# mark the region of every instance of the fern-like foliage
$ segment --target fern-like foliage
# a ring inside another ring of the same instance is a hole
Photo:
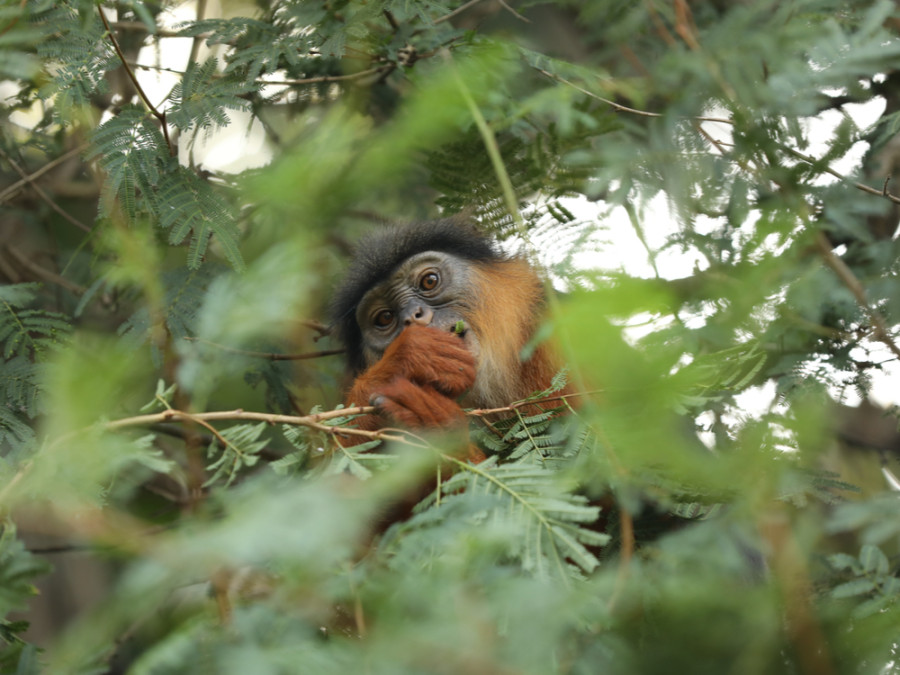
[[[418,507],[418,515],[411,520],[407,527],[437,526],[447,518],[463,518],[473,527],[492,528],[517,534],[505,553],[532,573],[569,575],[574,568],[589,573],[600,563],[590,547],[601,547],[607,543],[609,537],[591,528],[599,517],[600,509],[589,504],[584,496],[575,494],[545,469],[527,462],[501,463],[495,457],[476,465],[465,464],[448,480],[442,483],[438,491]]]
[[[200,266],[207,252],[211,237],[215,235],[224,256],[236,269],[243,269],[243,260],[238,247],[239,233],[230,204],[210,184],[169,156],[167,144],[157,124],[141,108],[130,106],[97,128],[92,138],[93,143],[87,158],[95,158],[107,175],[101,202],[101,215],[111,215],[115,204],[120,204],[131,221],[144,214],[154,217],[161,227],[169,230],[169,243],[181,245],[190,235],[189,266],[196,269]],[[199,104],[210,116],[218,104]],[[228,118],[216,117],[217,122],[226,123]]]
[[[35,433],[31,425],[24,421],[23,416],[4,406],[0,406],[0,454],[4,455],[11,449],[28,447],[35,439]]]
[[[471,132],[462,140],[444,145],[440,150],[429,153],[427,165],[431,185],[442,194],[435,202],[450,213],[469,212],[486,230],[503,238],[519,234],[518,227],[507,209],[497,175],[485,148],[483,139],[477,133]],[[557,140],[550,144],[549,136],[542,133],[525,137],[511,130],[497,137],[506,172],[524,209],[527,200],[538,206],[524,213],[527,229],[532,230],[548,217],[553,221],[555,236],[561,236],[570,226],[581,225],[558,199],[573,194],[586,180],[585,174],[559,162],[558,155],[560,150]]]
[[[478,442],[492,453],[500,454],[514,461],[522,459],[527,456],[539,460],[558,455],[559,451],[566,445],[566,437],[553,428],[554,418],[564,411],[564,407],[552,407],[529,414],[517,413],[476,431]]]
[[[67,341],[71,329],[64,315],[59,313],[30,307],[37,299],[38,284],[15,284],[0,287],[0,370],[0,447],[19,447],[33,439],[35,435],[25,420],[34,418],[40,411],[40,384],[39,371],[42,363],[52,351]]]
[[[230,122],[226,110],[246,110],[249,106],[248,101],[239,97],[256,88],[249,87],[240,80],[220,76],[218,72],[218,60],[210,57],[202,64],[190,62],[183,77],[173,88],[168,97],[172,104],[167,113],[167,120],[183,131],[191,128],[208,129],[225,126]]]
[[[471,133],[464,140],[449,144],[428,156],[431,185],[443,195],[436,200],[437,204],[452,214],[467,210],[490,231],[507,236],[515,231],[515,224],[505,205],[501,188],[489,156],[485,150],[482,139],[475,133]],[[523,152],[522,140],[507,135],[499,140],[501,153],[504,159],[504,164],[518,195],[527,196],[540,189],[540,173]]]
[[[92,3],[81,3],[64,0],[60,2],[32,2],[32,25],[36,26],[45,37],[37,43],[37,51],[42,60],[57,64],[50,77],[41,89],[41,96],[46,99],[54,98],[53,115],[58,122],[64,124],[71,120],[72,112],[90,103],[91,96],[107,91],[106,74],[119,64],[112,46],[104,37],[104,30]]]
[[[518,461],[527,458],[539,463],[551,458],[568,458],[576,456],[587,442],[587,435],[578,433],[581,426],[576,417],[560,415],[569,409],[566,403],[551,398],[567,385],[567,372],[563,370],[555,375],[547,389],[533,394],[506,416],[491,420],[482,425],[476,425],[472,433],[476,442],[490,453],[498,455],[509,461]],[[520,405],[534,401],[529,405]]]
[[[735,393],[742,391],[755,382],[767,364],[769,356],[758,340],[752,340],[726,349],[697,356],[694,361],[684,370],[695,378],[696,387],[682,395],[679,408],[683,412],[695,408],[700,409],[712,401],[716,401]]]
[[[65,340],[71,329],[64,314],[40,309],[31,309],[30,305],[34,302],[39,288],[38,284],[15,284],[0,287],[0,342],[3,358],[7,359],[17,356],[32,358],[39,358],[46,355],[47,351]]]
[[[309,64],[316,60],[310,58],[309,53],[317,41],[310,30],[293,31],[291,21],[267,22],[245,17],[236,17],[231,19],[207,19],[186,24],[180,28],[180,34],[187,36],[205,35],[209,46],[224,44],[232,46],[226,58],[225,75],[239,75],[241,81],[251,82],[264,75],[285,68],[292,78],[306,75]]]
[[[11,611],[25,609],[31,598],[38,593],[32,582],[36,577],[48,573],[51,568],[49,563],[26,550],[22,542],[16,539],[16,528],[8,523],[4,523],[0,536],[0,585],[3,589],[0,599],[0,616],[5,617]],[[28,623],[23,621],[12,621],[4,618],[0,622],[0,667],[5,672],[16,672],[15,664],[19,654],[26,645],[17,634],[28,627]],[[19,662],[20,669],[23,662]]]
[[[34,418],[38,412],[39,390],[38,370],[34,363],[20,355],[4,362],[0,375],[0,390],[3,394],[6,407],[15,413],[22,414],[29,418]]]
[[[294,426],[284,426],[282,430],[285,438],[295,450],[271,465],[280,473],[295,471],[308,465],[311,459],[316,459],[317,474],[332,475],[347,473],[361,479],[368,479],[377,471],[385,470],[394,463],[395,457],[382,449],[380,441],[372,441],[349,447],[336,444],[322,432]],[[349,417],[334,418],[328,422],[329,426],[342,426],[350,421]],[[320,412],[319,408],[315,407],[311,413]]]
[[[230,204],[207,182],[188,169],[179,165],[171,168],[160,184],[157,196],[157,211],[160,226],[169,229],[169,241],[173,244],[180,244],[190,235],[190,247],[188,257],[188,266],[194,269],[199,268],[206,254],[211,238],[215,237],[223,255],[236,270],[244,269],[244,262],[238,246],[240,235]]]
[[[104,183],[101,204],[101,215],[108,215],[112,212],[115,204],[119,203],[132,221],[137,217],[139,209],[146,211],[151,209],[146,200],[152,199],[161,175],[167,163],[167,150],[165,140],[159,128],[140,107],[130,105],[98,127],[92,136],[92,147],[87,154],[88,160],[97,159],[100,167],[106,172],[107,179]]]
[[[174,339],[179,340],[196,335],[197,315],[207,289],[214,278],[222,271],[222,267],[211,263],[202,265],[195,269],[185,268],[178,268],[163,275],[162,282],[164,290],[163,301],[164,318],[167,330]],[[148,339],[153,325],[149,308],[141,306],[119,329],[120,334],[142,341]]]
[[[259,453],[269,444],[269,438],[260,438],[266,430],[268,425],[264,422],[257,424],[244,424],[232,426],[218,433],[217,438],[210,445],[208,449],[208,456],[215,459],[206,468],[212,474],[204,484],[205,487],[221,482],[226,486],[231,484],[237,477],[241,469],[253,467],[260,458]]]

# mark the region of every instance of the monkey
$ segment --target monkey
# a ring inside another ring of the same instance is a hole
[[[353,381],[345,396],[346,405],[374,405],[377,411],[356,420],[359,429],[373,430],[398,424],[416,430],[453,428],[464,424],[463,407],[489,408],[502,407],[547,388],[560,367],[554,351],[544,342],[536,346],[525,361],[520,356],[541,322],[546,303],[542,280],[525,257],[504,254],[493,240],[459,220],[447,219],[382,229],[361,241],[330,306],[334,332],[346,348],[347,369]]]

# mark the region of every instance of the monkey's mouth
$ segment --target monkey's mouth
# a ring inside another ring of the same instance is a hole
[[[449,331],[459,337],[468,351],[478,360],[480,353],[480,345],[478,337],[475,331],[471,329],[468,323],[461,320],[450,326]]]
[[[451,326],[449,330],[453,333],[458,335],[463,338],[468,330],[468,326],[466,324],[463,320],[458,320]]]
[[[460,320],[453,325],[449,329],[451,333],[455,334],[465,341],[465,339],[469,331],[469,327],[464,321]]]

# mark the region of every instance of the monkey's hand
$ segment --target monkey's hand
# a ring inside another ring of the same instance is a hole
[[[463,424],[465,417],[459,404],[454,400],[442,394],[429,385],[417,385],[405,378],[397,378],[373,396],[371,402],[382,412],[390,418],[411,429],[446,428]]]
[[[348,404],[374,404],[388,416],[405,425],[415,428],[450,426],[463,418],[461,410],[455,400],[474,384],[476,374],[474,358],[458,335],[452,332],[414,324],[409,326],[388,346],[382,358],[357,379],[346,398]],[[375,416],[367,416],[359,420],[359,427],[371,430],[383,425],[383,421]]]
[[[347,398],[348,402],[363,404],[369,403],[373,395],[397,378],[404,378],[419,386],[427,385],[448,397],[457,398],[474,384],[476,374],[474,358],[458,335],[449,331],[413,324],[405,329],[387,348],[382,358],[356,380]]]

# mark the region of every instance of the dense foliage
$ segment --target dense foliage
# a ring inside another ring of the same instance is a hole
[[[900,504],[895,413],[875,410],[861,430],[851,407],[897,372],[900,308],[895,167],[900,165],[900,12],[892,1],[813,0],[510,2],[499,0],[282,0],[271,2],[24,0],[0,7],[0,447],[0,666],[4,672],[267,673],[900,673]],[[555,417],[515,405],[489,418],[473,410],[471,435],[490,457],[477,465],[460,458],[460,438],[390,435],[347,450],[335,439],[343,369],[324,322],[327,302],[354,240],[372,227],[459,213],[541,263],[559,294],[538,337],[560,344],[577,397],[556,400]],[[435,480],[438,488],[385,531],[384,512]],[[104,580],[77,604],[66,599],[87,582],[85,568]]]

